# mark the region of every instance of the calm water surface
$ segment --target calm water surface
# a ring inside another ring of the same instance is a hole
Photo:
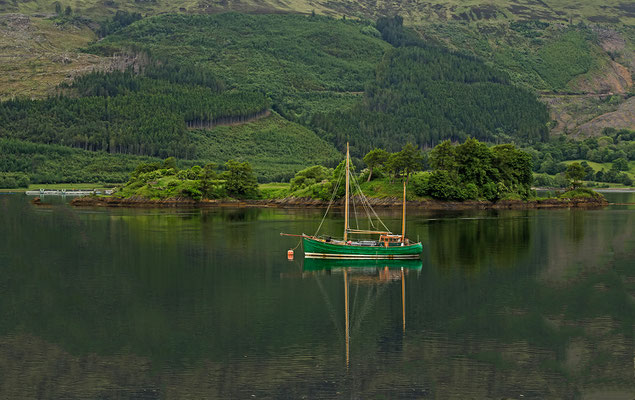
[[[564,210],[411,212],[408,219],[408,236],[422,240],[425,251],[420,265],[362,265],[304,264],[298,248],[295,261],[286,260],[286,251],[297,245],[297,239],[280,237],[279,232],[314,233],[324,210],[237,209],[187,210],[75,209],[58,200],[48,207],[33,207],[25,195],[0,195],[0,398],[527,398],[635,398],[634,330],[635,310],[635,206],[621,205],[599,210]],[[324,231],[338,233],[344,228],[340,215],[326,219]],[[399,231],[399,212],[380,213],[389,227]],[[348,344],[346,338],[346,294],[348,298]],[[618,201],[635,202],[633,193]]]

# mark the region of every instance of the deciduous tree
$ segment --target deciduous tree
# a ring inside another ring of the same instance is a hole
[[[585,178],[586,172],[583,166],[579,162],[574,162],[567,167],[565,174],[566,178],[572,181],[572,185],[574,189],[580,185],[580,181]]]
[[[364,157],[363,160],[369,168],[369,175],[367,181],[369,181],[372,179],[373,169],[377,167],[382,166],[387,161],[390,154],[386,151],[382,149],[376,148],[367,153]]]

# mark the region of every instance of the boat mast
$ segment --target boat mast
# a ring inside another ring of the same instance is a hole
[[[404,178],[403,183],[403,201],[402,222],[402,233],[401,238],[402,242],[405,242],[405,230],[406,202],[406,181]]]
[[[406,325],[405,312],[405,283],[404,270],[402,266],[400,271],[401,275],[402,291],[402,330],[405,334]]]
[[[346,180],[345,187],[346,191],[345,198],[345,218],[344,237],[344,241],[347,241],[348,230],[349,214],[349,164],[350,160],[349,153],[349,144],[347,141],[346,162]]]

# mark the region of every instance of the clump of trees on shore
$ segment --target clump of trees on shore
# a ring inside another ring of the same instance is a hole
[[[503,198],[526,199],[533,196],[531,186],[533,179],[531,168],[531,156],[510,144],[506,144],[489,147],[475,139],[468,139],[463,144],[454,145],[448,141],[442,142],[431,151],[429,160],[432,171],[418,175],[415,181],[415,192],[419,195],[425,195],[444,200],[471,200],[482,199],[493,201]]]
[[[407,143],[400,152],[390,153],[382,149],[374,149],[367,153],[363,159],[367,167],[357,177],[359,182],[367,182],[383,179],[390,185],[401,179],[412,184],[411,190],[418,196],[446,200],[476,200],[480,199],[494,201],[501,199],[527,199],[534,195],[531,186],[533,180],[531,155],[510,144],[506,144],[490,147],[471,137],[462,144],[453,144],[449,141],[445,141],[435,147],[429,154],[427,159],[416,146]],[[291,181],[290,191],[292,195],[316,197],[326,200],[330,198],[331,194],[341,175],[338,171],[342,165],[333,171],[321,166],[310,167],[297,173]],[[340,190],[336,197],[342,196],[344,192]]]
[[[401,195],[401,182],[405,182],[410,194],[418,197],[452,201],[481,200],[493,201],[504,200],[527,200],[536,196],[532,188],[533,179],[531,155],[511,144],[502,144],[491,147],[471,137],[461,144],[444,141],[426,154],[412,144],[407,144],[400,151],[392,153],[376,148],[367,153],[363,159],[366,167],[357,173],[361,162],[351,164],[352,182],[352,195],[359,188],[369,196],[392,197]],[[184,198],[198,200],[206,199],[237,198],[253,199],[264,196],[259,190],[257,180],[249,163],[230,160],[220,169],[214,163],[178,170],[174,158],[169,158],[162,162],[141,163],[133,173],[129,181],[116,195],[123,197],[137,196],[150,199]],[[326,200],[344,197],[344,160],[335,168],[317,165],[306,168],[296,173],[287,187],[277,187],[265,191],[264,198],[294,197],[307,197]],[[568,184],[575,188],[579,186],[585,173],[584,167],[578,163],[572,163],[567,170],[566,177]]]
[[[535,185],[545,187],[568,187],[569,182],[565,175],[568,167],[566,161],[576,161],[586,170],[582,180],[589,181],[623,184],[627,186],[633,186],[633,181],[625,171],[629,171],[629,162],[635,160],[635,131],[627,129],[604,128],[601,136],[588,138],[583,140],[575,140],[562,135],[543,143],[537,143],[531,148],[524,149],[533,157],[533,171],[537,173]],[[591,162],[603,164],[611,163],[610,166],[596,170],[589,164]]]
[[[130,179],[116,195],[122,197],[141,197],[151,199],[162,199],[185,198],[194,200],[228,198],[257,198],[259,193],[257,180],[249,163],[230,160],[224,164],[224,170],[218,172],[218,166],[212,162],[202,167],[197,165],[187,169],[177,169],[175,158],[171,157],[162,162],[144,163],[140,164],[131,175]]]
[[[0,189],[26,188],[29,186],[30,182],[28,175],[23,173],[0,173]]]

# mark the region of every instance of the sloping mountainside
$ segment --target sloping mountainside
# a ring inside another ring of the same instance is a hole
[[[18,14],[0,14],[0,101],[15,96],[39,96],[50,93],[59,83],[97,68],[105,67],[110,61],[94,55],[78,52],[80,48],[95,40],[97,36],[90,28],[84,25],[70,29],[63,29],[50,19],[36,18]]]
[[[326,0],[292,0],[283,2],[274,0],[151,0],[137,1],[115,0],[68,0],[64,1],[40,0],[21,1],[13,0],[1,0],[0,5],[0,12],[9,12],[30,14],[39,13],[52,13],[55,9],[55,3],[59,3],[63,8],[69,6],[74,10],[91,17],[101,17],[114,14],[118,10],[123,10],[151,14],[183,12],[194,13],[216,13],[226,11],[259,12],[316,13],[339,17],[343,15],[369,19],[376,19],[383,16],[403,15],[410,25],[433,21],[461,21],[468,22],[482,20],[518,19],[522,20],[535,19],[561,21],[572,19],[598,23],[622,23],[627,25],[635,23],[635,7],[626,0],[587,0],[583,1],[565,0],[532,1],[524,0],[509,1],[497,0],[485,2],[478,0],[459,1],[455,0],[433,0],[425,2],[414,0],[393,1],[381,0],[336,1]]]
[[[633,91],[632,81],[635,70],[635,10],[630,3],[619,0],[603,1],[590,0],[580,1],[478,1],[458,2],[451,0],[437,0],[424,3],[413,1],[394,2],[361,0],[344,2],[335,1],[297,0],[282,2],[266,0],[216,1],[199,0],[155,1],[73,0],[62,1],[34,0],[26,2],[0,0],[0,13],[21,13],[31,16],[10,15],[0,16],[0,46],[5,56],[0,58],[0,99],[20,94],[39,96],[51,93],[53,87],[93,68],[107,70],[127,65],[128,59],[96,58],[76,51],[97,36],[87,26],[101,34],[115,30],[122,20],[105,20],[120,12],[136,12],[139,17],[165,13],[210,14],[233,10],[249,12],[318,14],[374,20],[383,16],[402,15],[406,25],[415,29],[427,41],[439,43],[452,49],[476,55],[487,63],[508,73],[512,83],[545,93],[544,102],[549,105],[554,133],[577,133],[578,127],[606,113],[613,113],[606,118],[609,127],[613,122],[620,128],[629,128],[623,123],[631,118],[618,107]],[[585,95],[571,99],[572,93]],[[616,95],[611,100],[606,94]]]
[[[316,16],[282,15],[251,15],[231,13],[216,15],[167,15],[141,19],[91,45],[86,51],[104,59],[125,53],[132,62],[122,71],[89,73],[59,87],[56,96],[41,100],[15,99],[0,104],[0,136],[17,140],[60,145],[108,153],[224,162],[231,157],[253,161],[261,179],[287,178],[303,166],[319,162],[332,164],[348,139],[352,142],[352,153],[359,157],[377,145],[396,151],[408,142],[430,147],[445,139],[461,140],[471,135],[489,141],[532,141],[545,139],[547,110],[528,90],[513,86],[505,73],[487,66],[481,60],[428,44],[403,27],[400,19],[385,19],[376,27],[371,23]],[[277,114],[266,117],[270,108]],[[221,126],[239,124],[228,130]]]
[[[288,2],[257,1],[123,1],[65,0],[0,1],[0,99],[17,98],[0,104],[0,136],[14,141],[71,147],[104,155],[123,154],[133,158],[176,156],[187,162],[223,162],[231,158],[253,161],[260,180],[288,178],[296,169],[319,162],[331,165],[348,140],[357,158],[377,145],[393,151],[410,141],[426,149],[444,139],[461,140],[469,136],[492,142],[514,141],[529,145],[560,132],[578,137],[599,136],[604,128],[633,128],[635,119],[632,100],[635,59],[635,10],[623,2],[477,2],[434,1],[430,3],[369,1],[340,2],[295,0]],[[249,146],[226,146],[234,136],[245,143],[250,140],[264,149],[258,162]],[[269,144],[283,137],[290,138],[277,153]],[[321,150],[319,155],[299,149],[312,147]],[[228,9],[252,13],[225,13]]]
[[[635,70],[635,30],[632,26],[617,24],[587,24],[580,21],[574,24],[550,21],[480,22],[470,24],[455,22],[420,25],[415,28],[424,38],[442,43],[450,48],[464,50],[484,60],[490,65],[508,72],[513,83],[541,92],[541,99],[550,107],[552,133],[579,134],[597,136],[603,127],[633,128],[633,109],[627,105],[622,106],[634,92],[633,81]],[[581,127],[590,121],[607,113],[604,125],[593,131]]]

